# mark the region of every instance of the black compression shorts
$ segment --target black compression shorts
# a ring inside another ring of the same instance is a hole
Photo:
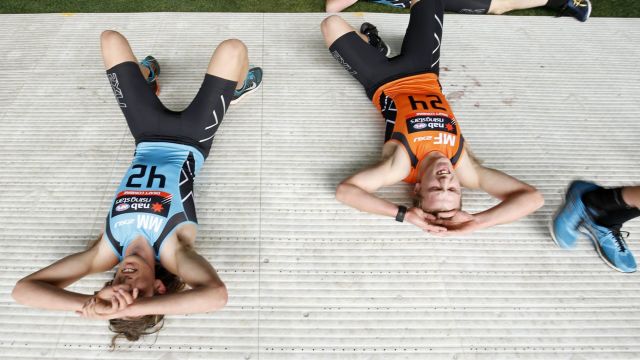
[[[440,44],[442,39],[443,11],[443,5],[442,0],[422,0],[411,8],[410,18],[403,42],[400,54],[390,59],[363,40],[355,32],[350,32],[337,39],[329,48],[335,59],[343,65],[345,69],[361,83],[370,99],[378,88],[386,83],[405,77],[429,72],[439,74]]]
[[[161,102],[144,78],[137,63],[129,61],[117,65],[106,71],[107,75],[119,105],[126,119],[129,128],[137,143],[150,141],[154,142],[163,141],[189,145],[198,149],[206,159],[209,153],[215,133],[223,118],[232,98],[237,82],[206,74],[200,89],[190,105],[182,111],[173,111],[166,108]]]
[[[455,12],[463,14],[486,14],[490,7],[492,0],[444,0],[444,7],[446,11]]]

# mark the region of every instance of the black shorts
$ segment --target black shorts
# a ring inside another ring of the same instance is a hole
[[[455,12],[463,14],[486,14],[490,7],[492,0],[444,0],[444,9],[447,11]]]
[[[409,24],[404,37],[400,54],[390,59],[363,40],[354,32],[350,32],[337,39],[329,48],[335,59],[343,65],[348,72],[352,75],[364,86],[367,96],[371,99],[377,88],[387,83],[404,77],[426,73],[439,73],[440,45],[442,37],[443,13],[443,5],[442,0],[422,0],[411,8]]]
[[[133,62],[124,62],[113,67],[107,71],[107,75],[119,105],[126,119],[129,128],[137,144],[148,141],[155,142],[163,141],[189,145],[199,149],[205,158],[209,155],[214,135],[224,116],[230,104],[237,82],[206,74],[200,89],[190,105],[182,111],[173,111],[166,108],[161,102],[144,78],[137,63]]]

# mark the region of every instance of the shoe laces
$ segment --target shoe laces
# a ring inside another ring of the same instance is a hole
[[[584,7],[588,7],[587,0],[570,0],[565,3],[565,5],[558,9],[556,16],[559,17],[563,15],[569,10],[578,9],[576,8]]]
[[[572,0],[573,2],[573,6],[576,7],[586,7],[587,5],[585,0]]]
[[[256,77],[253,71],[249,71],[243,83],[242,89],[236,90],[236,92],[244,90],[250,83],[251,82],[255,82]]]
[[[614,228],[610,230],[613,236],[617,246],[619,252],[625,252],[626,250],[626,244],[625,240],[630,234],[630,233],[626,231],[622,231],[619,229]]]
[[[256,77],[254,72],[253,71],[249,71],[247,75],[247,78],[245,82],[249,80],[254,81]]]
[[[139,63],[142,65],[146,67],[149,71],[150,72],[147,78],[148,83],[149,82],[153,82],[156,78],[157,77],[156,70],[154,65],[151,61],[146,58]]]

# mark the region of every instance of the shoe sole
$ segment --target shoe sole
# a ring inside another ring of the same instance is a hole
[[[601,248],[597,240],[595,235],[591,233],[591,232],[588,228],[582,227],[582,229],[581,233],[585,235],[589,238],[590,238],[594,245],[598,254],[605,264],[617,271],[623,273],[632,273],[636,271],[637,270],[631,271],[623,271],[610,262],[602,253]]]
[[[244,97],[258,90],[262,86],[262,82],[256,86],[257,87],[253,89],[244,93],[239,97],[230,101],[230,104],[236,104],[241,101]]]
[[[591,3],[589,0],[588,5],[589,3],[588,8],[588,9],[586,17],[584,21],[583,22],[587,21],[589,19],[592,9]]]

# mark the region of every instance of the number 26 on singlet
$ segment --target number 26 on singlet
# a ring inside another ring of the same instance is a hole
[[[157,166],[151,166],[148,176],[147,174],[147,169],[150,168],[146,165],[142,165],[138,164],[132,166],[132,172],[139,169],[138,173],[131,174],[128,179],[126,185],[127,187],[136,188],[141,188],[144,181],[145,176],[146,178],[146,188],[151,188],[154,186],[154,182],[157,180],[159,181],[158,188],[165,188],[166,177],[164,175],[156,173]]]

